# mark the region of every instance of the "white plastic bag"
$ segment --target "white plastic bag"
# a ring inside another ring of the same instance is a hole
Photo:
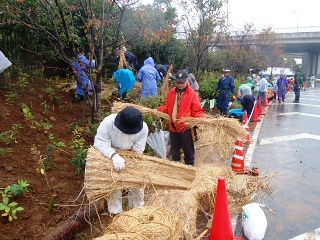
[[[4,54],[0,51],[0,73],[10,66],[13,64],[6,58]]]
[[[242,207],[242,225],[244,232],[245,236],[250,240],[262,240],[264,237],[267,226],[267,220],[265,215],[263,211],[260,207],[266,205],[255,203],[251,203]]]

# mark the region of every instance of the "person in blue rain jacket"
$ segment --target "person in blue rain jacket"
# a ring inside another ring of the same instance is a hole
[[[76,94],[78,98],[82,101],[84,100],[84,97],[86,93],[91,94],[92,90],[92,85],[90,80],[85,71],[85,69],[89,71],[89,67],[90,61],[86,58],[82,49],[79,49],[77,56],[77,57],[72,63],[74,70],[78,77],[79,81],[77,81]],[[95,62],[93,59],[91,62],[91,68],[95,68]]]
[[[113,73],[114,78],[116,79],[117,85],[116,87],[119,92],[119,96],[122,100],[122,98],[126,98],[127,92],[131,90],[135,83],[135,81],[136,81],[132,71],[128,69],[119,69]]]
[[[142,90],[141,97],[143,98],[147,98],[151,96],[156,96],[158,95],[157,82],[162,80],[158,72],[154,66],[154,61],[152,57],[149,57],[144,61],[144,65],[139,71],[137,76],[137,80],[141,82],[142,82]]]

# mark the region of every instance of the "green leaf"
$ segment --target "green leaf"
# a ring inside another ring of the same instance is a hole
[[[4,210],[6,207],[7,206],[3,203],[0,203],[0,210]]]
[[[56,146],[60,147],[65,146],[65,143],[63,142],[59,142],[55,144],[57,145]]]
[[[20,186],[21,185],[16,184],[12,184],[10,190],[9,194],[10,193],[14,196],[20,195],[19,194],[22,190]]]
[[[5,190],[6,195],[10,190],[10,186],[7,186],[5,189]]]
[[[11,208],[9,207],[7,207],[4,209],[6,213],[9,213],[11,210]]]
[[[12,202],[8,204],[8,207],[12,208],[18,205],[18,203],[14,202]]]
[[[19,181],[18,179],[18,184],[23,188],[25,188],[29,186],[30,185],[27,181],[27,180],[20,179]]]
[[[9,199],[6,195],[4,198],[3,196],[3,202],[7,207],[9,200]]]
[[[18,207],[14,210],[19,211],[21,211],[25,209],[22,207]]]

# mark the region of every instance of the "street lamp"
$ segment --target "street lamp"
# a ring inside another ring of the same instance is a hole
[[[298,31],[298,15],[295,11],[294,14],[296,15],[297,19],[297,33]]]

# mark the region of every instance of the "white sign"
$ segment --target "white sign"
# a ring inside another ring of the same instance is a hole
[[[210,100],[210,109],[214,108],[215,103],[215,99],[211,99],[213,100]]]

